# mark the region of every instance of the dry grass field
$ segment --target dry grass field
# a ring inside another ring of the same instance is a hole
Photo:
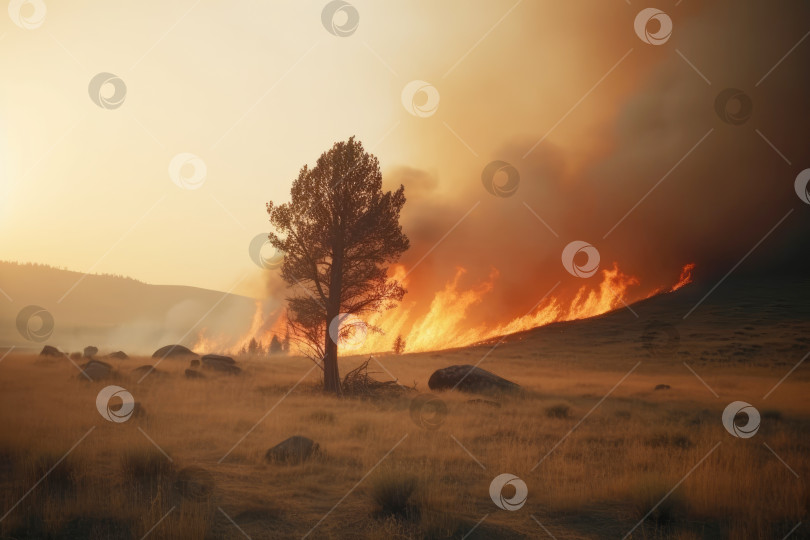
[[[524,386],[521,395],[494,397],[501,407],[468,401],[476,396],[453,392],[438,393],[448,413],[437,430],[420,427],[411,414],[412,399],[426,388],[431,371],[450,363],[475,363],[490,347],[479,347],[444,353],[378,357],[380,363],[403,383],[417,388],[376,397],[335,399],[318,391],[318,372],[306,358],[288,357],[243,363],[244,375],[185,379],[186,361],[167,359],[141,383],[131,369],[153,361],[150,357],[113,361],[118,375],[107,381],[87,382],[67,359],[46,359],[11,353],[0,363],[0,411],[2,467],[1,533],[4,538],[300,538],[603,538],[623,538],[673,487],[678,486],[634,531],[631,538],[781,538],[805,518],[810,498],[805,480],[810,473],[807,375],[799,369],[764,402],[761,427],[755,438],[734,438],[721,426],[721,411],[730,401],[764,395],[787,370],[752,365],[730,374],[726,366],[701,366],[705,386],[680,363],[663,364],[632,357],[603,369],[533,359],[514,344],[504,343],[481,365]],[[107,422],[96,409],[96,393],[109,383],[125,387],[142,406],[142,411],[123,423]],[[301,465],[266,463],[265,450],[292,435],[304,435],[320,443],[320,453]],[[524,508],[512,512],[498,509],[488,495],[489,484],[496,475],[509,472],[527,482],[528,498]],[[74,448],[40,483],[36,483],[69,449]],[[793,538],[808,537],[803,525],[791,533]],[[363,359],[345,358],[343,372]],[[391,378],[372,360],[379,379]],[[657,384],[669,384],[670,390],[653,390]],[[182,487],[190,474],[192,490]]]

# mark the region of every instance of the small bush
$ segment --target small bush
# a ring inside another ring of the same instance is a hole
[[[325,424],[334,424],[336,421],[336,417],[333,413],[326,411],[316,411],[309,414],[309,419],[314,422]]]
[[[649,514],[645,521],[658,527],[663,526],[667,527],[672,525],[676,522],[684,520],[687,516],[686,505],[682,494],[677,490],[665,498],[671,488],[669,484],[657,478],[648,478],[640,481],[632,490],[631,497],[634,507],[634,519],[642,519]]]
[[[545,409],[546,416],[550,418],[554,418],[563,419],[569,417],[570,407],[564,404],[557,404],[552,406]]]
[[[372,495],[373,499],[378,506],[382,514],[386,515],[403,514],[410,508],[409,501],[417,486],[417,477],[396,471],[392,471],[378,476],[374,482],[372,488]]]

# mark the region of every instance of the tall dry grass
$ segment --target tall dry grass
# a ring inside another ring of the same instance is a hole
[[[766,401],[761,398],[784,373],[782,369],[753,368],[731,372],[720,367],[702,366],[701,375],[721,397],[716,399],[683,365],[643,364],[602,403],[593,408],[636,362],[598,370],[495,355],[481,366],[521,383],[526,391],[519,396],[499,397],[500,407],[468,402],[473,396],[452,392],[439,394],[449,411],[439,430],[423,429],[413,422],[409,406],[415,393],[397,393],[388,397],[335,399],[317,391],[317,372],[306,359],[281,357],[246,364],[244,376],[209,375],[204,381],[183,378],[186,362],[167,359],[141,383],[128,373],[151,358],[112,361],[119,375],[110,381],[86,382],[68,360],[46,360],[11,353],[0,365],[0,514],[0,535],[21,538],[201,538],[270,538],[300,538],[316,527],[308,538],[464,538],[520,538],[544,537],[539,522],[557,538],[621,538],[659,502],[717,443],[721,443],[635,531],[633,538],[780,538],[806,517],[809,499],[805,480],[810,472],[807,379],[799,370]],[[378,359],[402,381],[424,392],[431,371],[451,363],[475,363],[478,358],[458,353],[390,356]],[[119,424],[105,421],[96,410],[96,394],[107,384],[118,384],[130,391],[146,413]],[[720,414],[725,405],[741,398],[766,411],[759,433],[751,439],[735,439],[721,427]],[[265,450],[292,435],[308,436],[320,444],[321,452],[308,462],[295,466],[266,463]],[[526,481],[529,493],[525,506],[515,513],[497,509],[487,493],[492,478],[506,471]],[[34,489],[30,490],[84,434],[86,438]],[[799,476],[798,480],[763,443],[767,443]],[[360,363],[360,358],[345,360],[343,371]],[[188,497],[188,481],[211,484],[196,487]],[[671,390],[653,391],[658,383],[670,384]],[[793,538],[807,537],[807,528],[799,528]]]

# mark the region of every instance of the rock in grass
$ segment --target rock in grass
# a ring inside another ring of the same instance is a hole
[[[201,379],[206,378],[204,374],[198,371],[191,369],[186,369],[185,372],[185,377],[191,379]]]
[[[46,357],[60,357],[64,354],[56,348],[49,345],[45,345],[39,355]]]
[[[654,390],[668,390],[671,388],[670,385],[664,384],[659,384],[655,386]]]
[[[98,353],[98,348],[94,346],[88,346],[84,348],[83,353],[83,357],[89,359],[94,359]]]
[[[233,358],[225,356],[212,354],[206,354],[201,359],[202,367],[206,369],[212,369],[223,373],[232,374],[239,374],[243,370],[235,365]]]
[[[125,360],[129,358],[127,354],[125,352],[121,351],[116,351],[107,355],[107,358],[121,360]]]
[[[90,380],[95,381],[110,378],[113,372],[112,367],[109,363],[96,360],[92,360],[80,366],[83,373],[78,376],[81,379],[87,380],[88,376]]]
[[[434,371],[428,382],[429,388],[433,390],[442,390],[457,389],[461,391],[472,393],[511,393],[520,390],[519,385],[483,369],[470,365],[456,365]]]
[[[168,345],[160,348],[153,353],[152,357],[161,359],[166,358],[175,358],[193,356],[198,356],[198,355],[186,347],[181,345],[173,344],[175,345]]]
[[[307,460],[319,451],[319,445],[309,438],[301,436],[293,436],[266,451],[265,459],[275,463],[294,464],[301,463]]]

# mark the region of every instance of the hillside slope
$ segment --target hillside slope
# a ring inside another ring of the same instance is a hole
[[[222,292],[183,286],[150,285],[128,278],[104,275],[88,275],[49,267],[0,262],[0,286],[7,296],[0,297],[0,347],[14,346],[39,350],[43,344],[27,342],[16,329],[16,317],[21,309],[31,304],[43,307],[54,316],[54,332],[47,342],[64,350],[76,350],[90,344],[105,349],[122,349],[130,353],[150,354],[161,345],[177,342],[211,310],[204,320],[183,341],[187,343],[196,338],[199,327],[214,327],[223,331],[243,332],[255,309],[255,299]]]

